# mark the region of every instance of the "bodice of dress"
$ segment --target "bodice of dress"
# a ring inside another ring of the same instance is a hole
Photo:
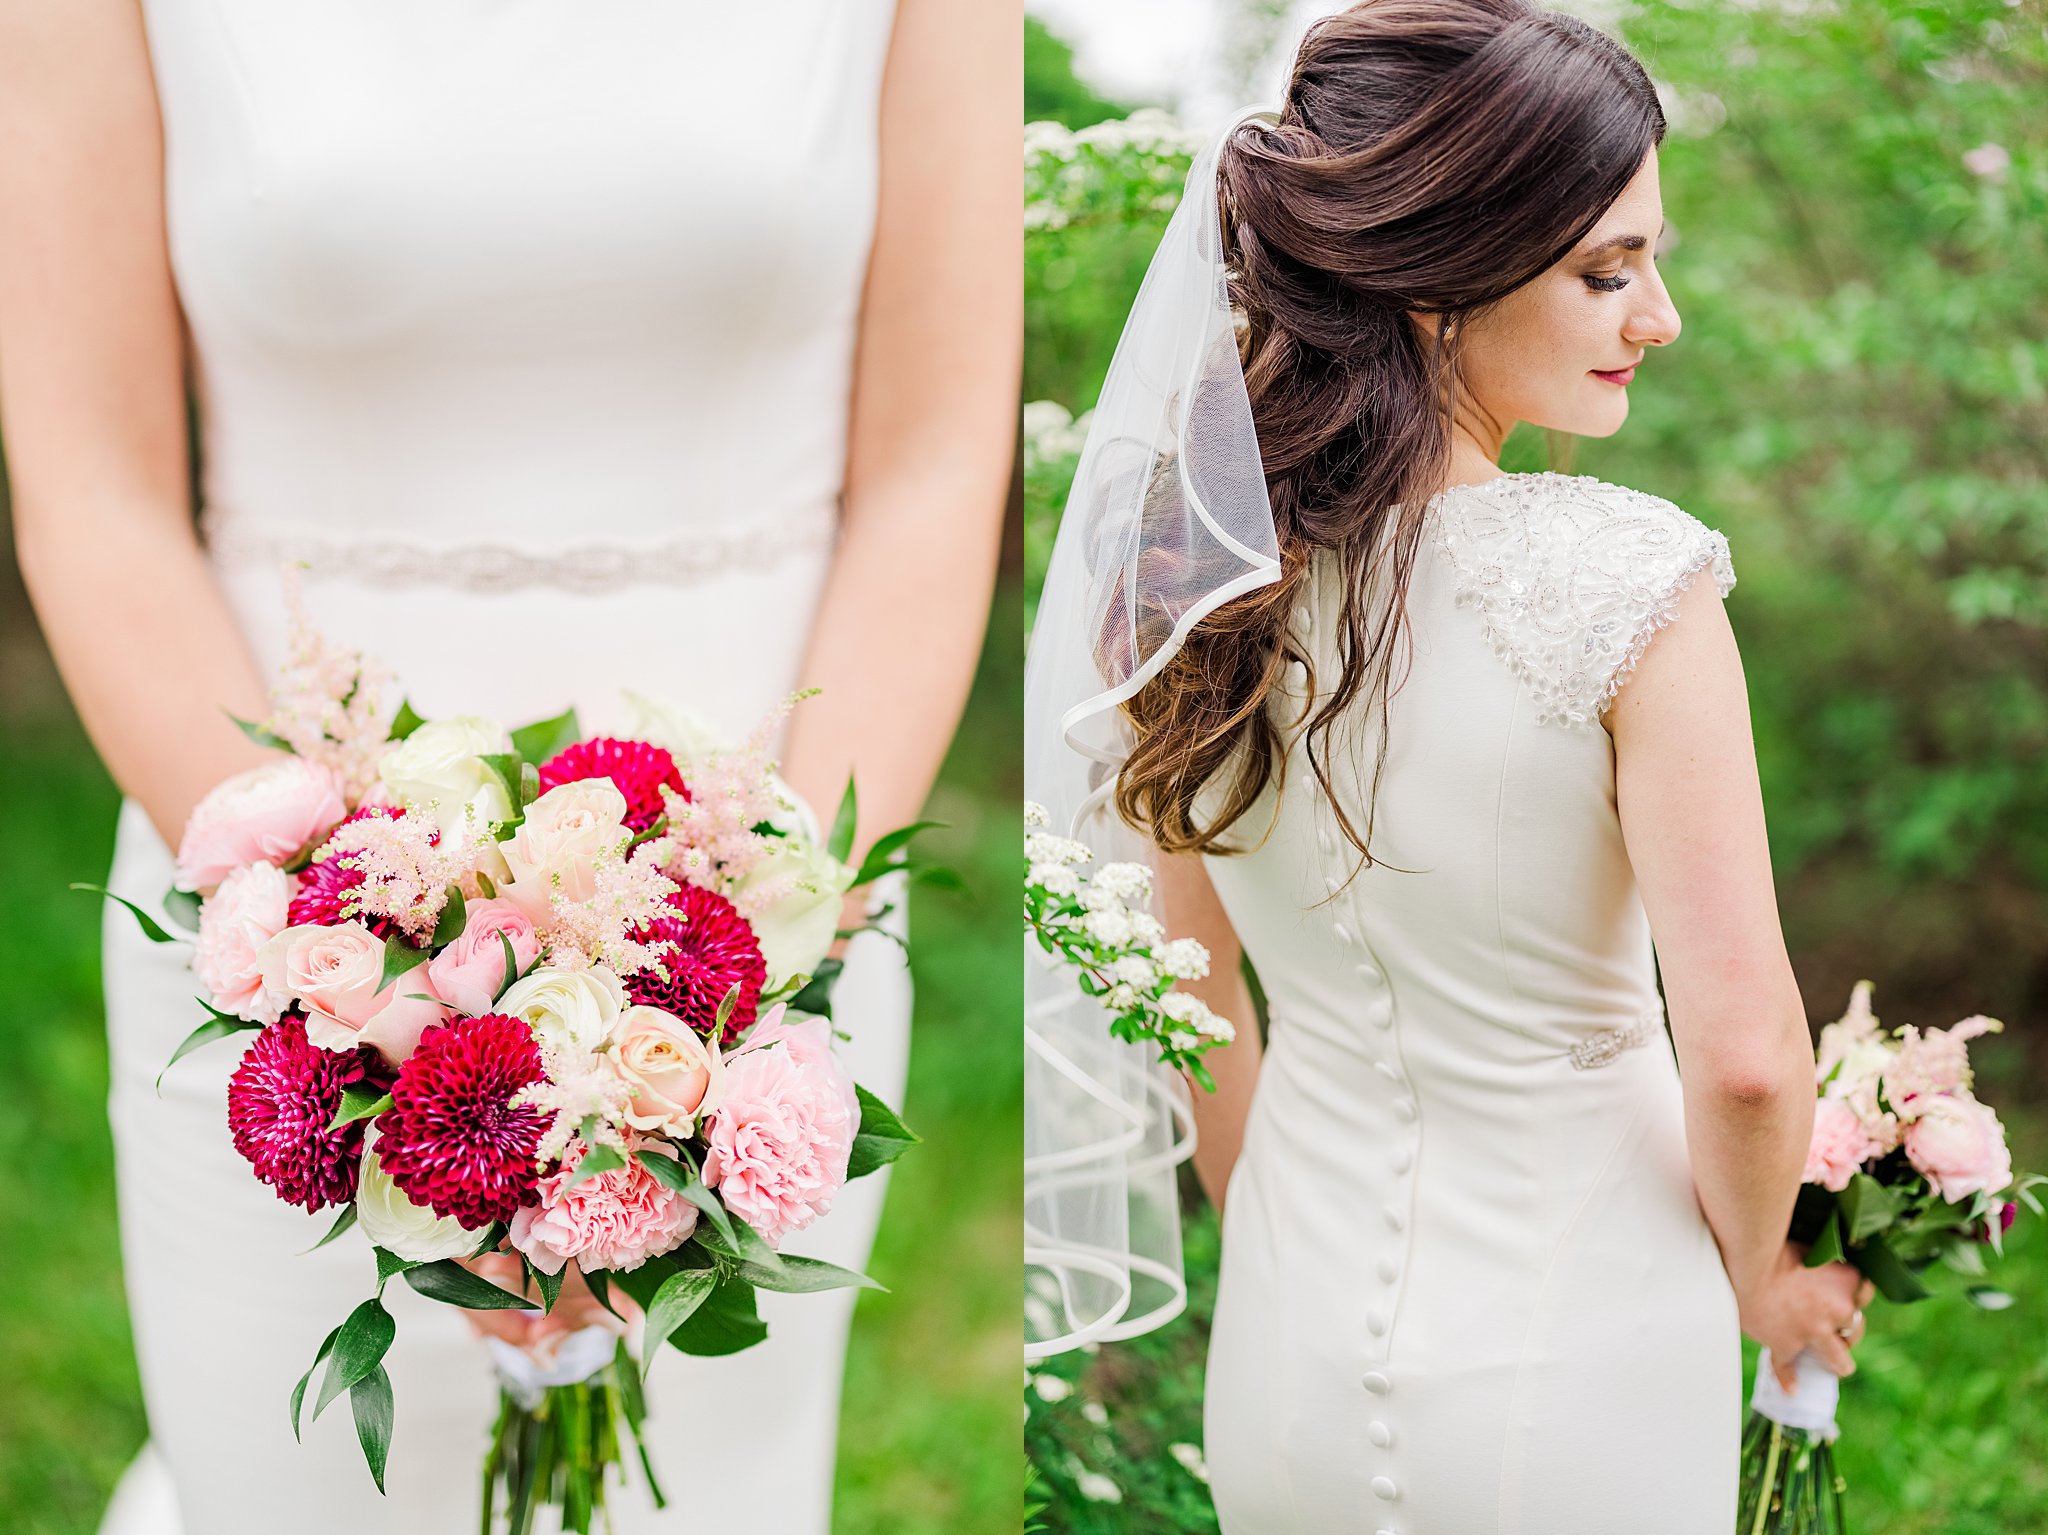
[[[280,650],[276,564],[303,559],[316,620],[373,646],[412,682],[450,637],[446,621],[413,622],[483,595],[519,597],[538,623],[563,616],[562,595],[687,607],[708,583],[740,595],[733,620],[783,617],[755,694],[786,686],[838,524],[859,310],[876,209],[879,100],[894,0],[792,0],[772,7],[687,5],[671,0],[144,0],[165,132],[169,252],[191,339],[203,432],[203,529],[244,626],[265,662]],[[668,639],[670,667],[698,660],[714,626],[681,622]],[[626,666],[627,678],[688,703],[694,680]],[[591,638],[611,655],[647,648],[647,626]],[[563,688],[554,684],[505,703],[544,709]],[[441,704],[469,706],[449,678]]]

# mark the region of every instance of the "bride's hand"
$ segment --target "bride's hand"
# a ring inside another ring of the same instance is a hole
[[[541,1316],[510,1309],[465,1310],[464,1315],[476,1334],[494,1336],[529,1351],[550,1339],[596,1324],[624,1333],[623,1323],[600,1303],[589,1288],[579,1267],[572,1262],[568,1266],[553,1310]],[[527,1277],[516,1253],[498,1250],[476,1258],[456,1260],[475,1274],[511,1292],[532,1297],[537,1308],[542,1301]],[[623,1295],[614,1299],[625,1310]]]
[[[1838,1261],[1812,1268],[1804,1267],[1805,1245],[1787,1241],[1772,1268],[1745,1293],[1738,1295],[1742,1331],[1771,1350],[1772,1365],[1781,1385],[1791,1391],[1795,1378],[1795,1358],[1803,1349],[1810,1350],[1838,1376],[1848,1376],[1856,1369],[1850,1350],[1865,1332],[1861,1307],[1873,1297],[1876,1288],[1851,1265]]]

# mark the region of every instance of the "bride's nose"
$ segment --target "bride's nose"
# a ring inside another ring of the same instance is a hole
[[[1637,285],[1644,293],[1643,302],[1630,311],[1623,334],[1629,345],[1646,347],[1667,345],[1676,340],[1680,332],[1682,323],[1668,291],[1660,278],[1653,275],[1651,281]]]

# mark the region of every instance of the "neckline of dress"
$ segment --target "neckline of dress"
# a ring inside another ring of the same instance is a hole
[[[1507,472],[1479,481],[1461,482],[1448,486],[1434,494],[1424,505],[1432,506],[1460,491],[1477,492],[1507,481],[1534,480],[1551,480],[1577,482],[1595,480],[1595,476],[1565,473],[1560,471],[1546,470],[1542,471]]]

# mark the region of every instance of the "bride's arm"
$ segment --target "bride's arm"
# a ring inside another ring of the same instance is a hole
[[[1162,855],[1156,860],[1163,920],[1171,937],[1193,937],[1210,951],[1210,972],[1204,980],[1179,982],[1179,988],[1193,993],[1234,1026],[1235,1040],[1206,1052],[1201,1058],[1217,1084],[1213,1093],[1190,1081],[1197,1137],[1193,1160],[1197,1177],[1210,1200],[1221,1210],[1229,1178],[1238,1158],[1262,1056],[1262,1045],[1253,1002],[1241,969],[1241,945],[1198,855]]]
[[[1769,1344],[1783,1368],[1802,1344],[1820,1349],[1842,1373],[1851,1363],[1832,1327],[1848,1320],[1858,1288],[1855,1272],[1842,1263],[1800,1272],[1785,1239],[1810,1140],[1815,1098],[1811,1040],[1778,915],[1743,668],[1715,583],[1702,571],[1680,596],[1675,621],[1660,631],[1615,699],[1606,721],[1614,739],[1619,819],[1655,940],[1681,1076],[1695,1186],[1750,1332]]]
[[[161,128],[136,0],[0,0],[0,396],[19,564],[47,639],[83,722],[112,774],[173,845],[192,804],[215,782],[263,757],[224,715],[261,716],[265,697],[256,669],[202,558],[190,520],[182,329],[165,247]]]
[[[852,768],[860,790],[856,854],[877,834],[917,818],[954,732],[976,667],[995,575],[1016,425],[1022,326],[1020,24],[1015,5],[900,0],[882,88],[879,207],[861,313],[841,541],[806,656],[801,680],[824,691],[795,711],[784,752],[785,777],[828,819]]]

